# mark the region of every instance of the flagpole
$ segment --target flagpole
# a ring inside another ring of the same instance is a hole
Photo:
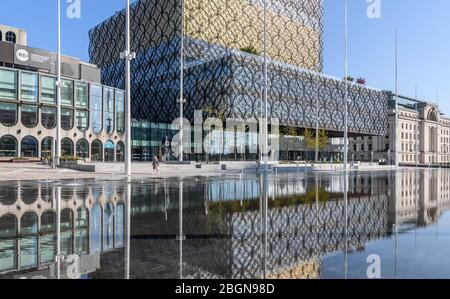
[[[126,0],[126,48],[125,52],[121,53],[121,58],[125,59],[125,80],[126,102],[126,116],[125,127],[126,135],[125,142],[126,146],[125,153],[125,174],[131,177],[132,173],[132,153],[131,155],[132,148],[131,144],[132,140],[131,135],[131,62],[135,57],[135,53],[131,53],[130,40],[130,0]]]
[[[185,103],[184,94],[184,46],[185,48],[184,41],[184,2],[185,1],[181,0],[181,32],[180,67],[180,97],[179,101],[180,109],[180,130],[179,137],[180,135],[179,146],[179,161],[183,163],[183,158],[184,152],[183,148],[184,138],[184,124],[183,120],[184,116],[184,101]]]
[[[58,11],[57,15],[58,19],[57,24],[57,83],[56,81],[57,97],[56,101],[57,109],[56,132],[56,138],[54,144],[55,144],[54,161],[55,168],[59,166],[60,162],[61,154],[61,1],[57,0],[58,2]]]
[[[267,18],[267,0],[265,0],[264,3],[264,95],[263,93],[264,99],[264,107],[263,130],[263,136],[264,140],[263,149],[264,164],[263,171],[268,173],[268,89],[267,91],[268,83],[268,79],[267,56],[267,22],[266,24]]]
[[[394,136],[395,140],[395,168],[399,168],[399,153],[398,122],[398,29],[396,25],[395,28],[395,91],[396,95],[395,100],[395,132]]]
[[[346,173],[348,169],[348,0],[346,0],[345,3],[345,75],[344,82],[345,86],[344,105],[345,109],[344,126],[344,170]]]

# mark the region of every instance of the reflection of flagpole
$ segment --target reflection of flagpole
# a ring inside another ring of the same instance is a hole
[[[345,279],[349,278],[348,277],[348,227],[349,223],[348,222],[348,184],[348,177],[347,172],[345,172],[344,177],[344,193],[345,213],[345,260],[344,271]]]
[[[61,279],[61,264],[62,260],[61,249],[61,187],[58,186],[56,189],[56,242],[56,268],[57,266],[56,273],[57,279]]]
[[[183,280],[183,242],[185,238],[183,234],[183,188],[184,190],[183,182],[184,181],[180,180],[179,185],[179,232],[178,236],[179,246],[179,278]]]
[[[125,225],[126,229],[125,234],[126,232],[125,253],[125,279],[130,279],[130,249],[131,243],[130,245],[131,239],[131,187],[132,187],[131,183],[131,179],[128,177],[126,184],[126,212]]]

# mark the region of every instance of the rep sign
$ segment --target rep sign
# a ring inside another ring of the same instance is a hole
[[[50,53],[38,49],[32,48],[27,47],[19,45],[15,45],[14,48],[15,55],[14,56],[14,64],[21,65],[40,69],[51,70],[51,57]]]

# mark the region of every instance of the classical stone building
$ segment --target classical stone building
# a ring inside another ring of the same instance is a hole
[[[18,157],[36,160],[52,156],[56,135],[56,54],[46,51],[26,46],[26,32],[8,27],[6,33],[6,41],[0,41],[0,161],[9,161]],[[61,145],[63,156],[77,156],[82,159],[98,161],[124,161],[124,153],[124,90],[101,85],[100,70],[97,66],[72,57],[62,56],[61,117],[62,136]],[[0,26],[0,31],[4,31],[5,26]]]
[[[392,163],[394,162],[396,146],[395,135],[398,139],[399,163],[406,165],[450,165],[450,118],[441,113],[438,106],[433,103],[417,100],[403,96],[399,96],[399,114],[397,131],[395,133],[395,95],[390,94],[388,114],[389,124],[389,134],[384,136],[363,136],[355,137],[350,139],[350,149],[352,157],[356,161],[369,161],[382,159]]]

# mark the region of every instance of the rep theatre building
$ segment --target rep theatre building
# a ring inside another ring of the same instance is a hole
[[[10,161],[16,158],[25,158],[31,160],[38,160],[52,156],[56,134],[57,117],[56,94],[56,54],[27,46],[26,31],[6,26],[0,26],[0,161]],[[95,65],[83,62],[75,58],[62,56],[61,117],[62,137],[61,142],[62,156],[75,156],[90,161],[124,161],[124,90],[101,85],[100,69]]]

